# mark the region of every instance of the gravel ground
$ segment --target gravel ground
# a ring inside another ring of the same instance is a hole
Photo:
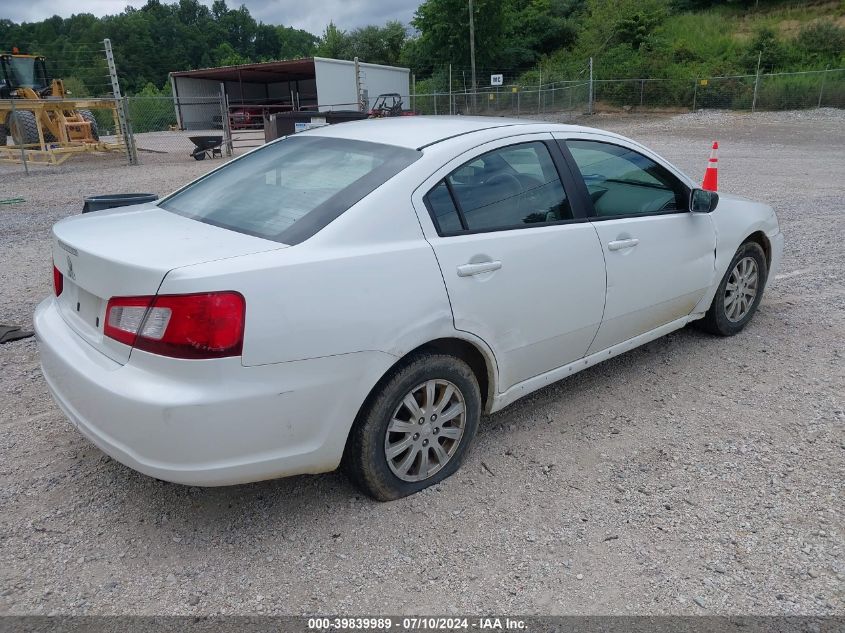
[[[13,614],[416,613],[496,612],[558,614],[845,614],[843,495],[845,488],[845,275],[842,206],[845,165],[845,112],[825,111],[747,115],[702,112],[670,118],[594,117],[591,124],[631,135],[696,176],[703,172],[712,137],[720,140],[720,188],[774,204],[787,239],[783,266],[750,326],[734,339],[716,339],[687,328],[544,389],[483,421],[477,443],[463,469],[450,480],[410,498],[382,505],[361,497],[339,473],[218,489],[185,487],[153,480],[119,465],[86,442],[65,420],[48,395],[33,340],[0,346],[0,612]],[[17,168],[1,167],[3,197],[24,196],[26,204],[0,206],[0,280],[5,321],[29,325],[36,302],[50,292],[49,227],[57,219],[78,212],[82,195],[130,190],[165,193],[212,166],[194,161],[129,168],[88,158],[25,178]]]

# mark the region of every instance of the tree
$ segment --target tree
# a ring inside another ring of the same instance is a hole
[[[346,36],[347,47],[346,54],[366,62],[390,65],[395,65],[399,63],[403,46],[407,36],[406,28],[399,21],[390,21],[382,27],[372,26],[361,27],[354,30]]]
[[[291,59],[312,56],[317,46],[318,38],[309,32],[291,27],[278,26],[276,27],[279,34],[280,48],[278,54],[279,58],[284,59]]]
[[[574,18],[583,7],[583,2],[565,2],[549,0],[514,0],[510,5],[506,18],[507,30],[506,42],[502,56],[511,62],[511,66],[521,67],[534,64],[542,57],[561,49],[570,49],[577,39],[578,25]]]
[[[232,66],[250,63],[250,60],[239,53],[227,42],[223,42],[217,47],[215,49],[213,54],[215,65],[222,66]]]
[[[420,34],[414,46],[420,56],[433,65],[442,65],[450,63],[458,67],[469,68],[470,64],[469,29],[469,14],[467,0],[425,0],[418,8],[411,22]],[[488,70],[503,60],[502,51],[506,33],[505,19],[507,3],[499,0],[474,0],[474,13],[476,66],[480,70]]]
[[[754,38],[749,44],[747,49],[742,57],[742,62],[747,73],[755,73],[759,57],[761,72],[773,72],[779,69],[783,70],[789,60],[789,49],[777,38],[777,34],[771,28],[761,27],[755,34]]]
[[[604,50],[614,46],[622,45],[637,50],[645,43],[653,32],[669,15],[666,0],[616,0],[612,2],[605,0],[588,0],[587,9],[587,17],[585,22],[582,43],[591,55],[598,55]]]
[[[331,58],[344,59],[348,57],[351,51],[350,40],[346,31],[340,29],[335,25],[333,21],[330,21],[318,41],[315,52],[316,56]]]

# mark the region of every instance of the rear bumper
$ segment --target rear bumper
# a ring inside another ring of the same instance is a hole
[[[58,406],[85,437],[114,459],[142,473],[168,481],[193,485],[226,485],[299,474],[331,471],[338,466],[352,421],[372,386],[396,359],[380,352],[365,352],[245,368],[237,358],[202,361],[182,361],[134,351],[127,365],[116,363],[86,343],[65,324],[52,297],[38,306],[34,318],[43,374]]]

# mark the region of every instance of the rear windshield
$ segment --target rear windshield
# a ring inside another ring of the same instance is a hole
[[[360,200],[421,156],[419,151],[388,145],[343,139],[304,135],[285,138],[234,161],[162,201],[159,206],[169,211],[200,221],[236,231],[288,244],[296,244],[312,236]]]

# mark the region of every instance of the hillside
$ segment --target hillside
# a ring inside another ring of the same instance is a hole
[[[665,2],[630,2],[623,0],[615,3],[591,2],[593,11],[585,17],[578,41],[572,49],[557,51],[546,60],[548,77],[552,73],[571,75],[583,68],[583,59],[593,56],[595,76],[600,79],[639,77],[654,78],[704,77],[755,73],[759,55],[761,72],[786,72],[845,67],[845,2],[760,2],[758,6],[742,6],[738,3],[719,3],[706,9],[673,11]]]

